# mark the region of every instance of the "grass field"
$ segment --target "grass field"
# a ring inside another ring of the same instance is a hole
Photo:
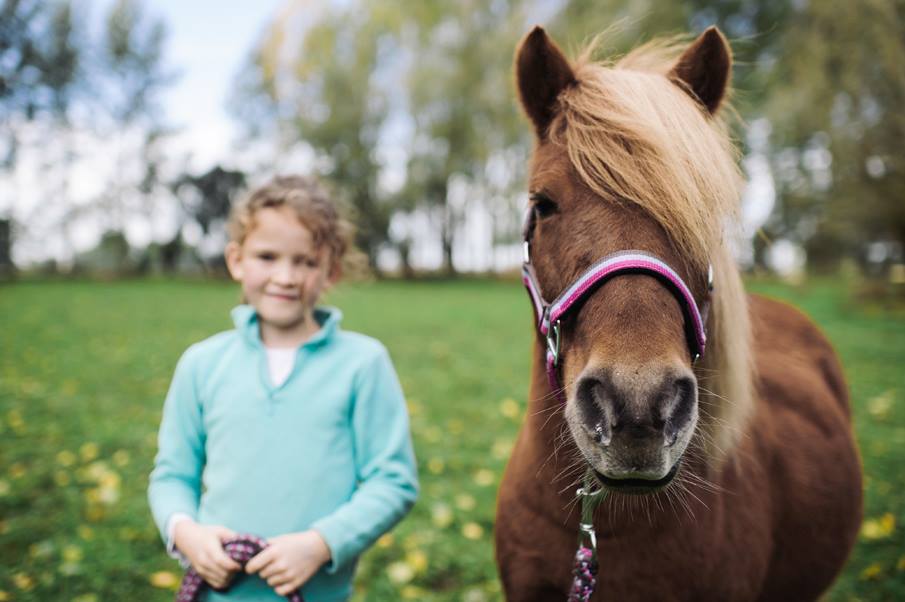
[[[189,344],[230,326],[227,312],[238,296],[233,285],[219,282],[138,281],[109,283],[69,282],[22,283],[0,287],[0,600],[172,600],[179,568],[166,557],[151,520],[145,496],[162,403],[177,358]],[[423,490],[413,513],[363,557],[357,580],[358,600],[501,600],[492,557],[492,531],[496,488],[525,408],[530,340],[530,307],[521,287],[513,282],[462,281],[450,283],[377,283],[340,287],[328,301],[344,309],[344,327],[376,336],[389,347],[408,398]],[[848,375],[866,476],[865,524],[847,569],[828,597],[832,600],[905,600],[905,360],[905,316],[852,305],[837,282],[823,281],[795,288],[774,283],[753,283],[750,288],[790,301],[812,315],[837,347]]]

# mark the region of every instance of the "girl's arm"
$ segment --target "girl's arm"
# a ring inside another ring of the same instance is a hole
[[[320,534],[329,547],[331,558],[326,570],[331,573],[358,556],[381,535],[393,527],[409,510],[417,497],[418,487],[415,461],[410,436],[408,414],[400,384],[386,349],[380,346],[379,351],[365,366],[358,376],[352,419],[357,477],[360,484],[350,500],[329,515],[315,522],[312,528]]]
[[[183,514],[196,521],[201,489],[201,475],[205,460],[204,453],[204,439],[201,406],[195,386],[191,347],[179,360],[164,406],[163,415],[158,436],[158,451],[150,478],[148,497],[154,519],[163,539],[169,546],[168,522],[175,514]]]

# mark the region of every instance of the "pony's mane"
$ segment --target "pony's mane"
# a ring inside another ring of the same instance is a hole
[[[656,219],[691,266],[703,273],[709,262],[714,268],[715,288],[708,328],[708,350],[698,370],[705,452],[711,460],[725,457],[739,437],[752,408],[752,378],[749,323],[746,297],[729,244],[737,229],[742,178],[738,166],[738,152],[720,115],[713,116],[667,76],[681,49],[676,40],[647,43],[615,63],[607,64],[591,60],[596,43],[589,44],[573,67],[577,83],[560,94],[557,115],[550,128],[551,141],[563,145],[584,184],[602,196],[636,204]]]

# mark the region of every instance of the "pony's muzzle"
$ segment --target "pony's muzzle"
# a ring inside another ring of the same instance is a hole
[[[671,453],[678,442],[686,444],[697,415],[697,392],[696,381],[692,372],[669,367],[659,370],[643,369],[607,368],[585,373],[578,381],[575,398],[578,414],[590,439],[598,445],[602,454],[607,457],[608,476],[619,478],[659,478],[669,471],[681,452]]]

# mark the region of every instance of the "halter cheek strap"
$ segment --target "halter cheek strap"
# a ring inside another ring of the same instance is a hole
[[[533,303],[540,333],[545,336],[547,344],[546,355],[546,371],[551,388],[562,402],[566,399],[559,381],[557,366],[561,357],[561,320],[569,311],[608,279],[625,274],[646,274],[657,278],[677,299],[684,315],[686,336],[693,363],[704,354],[706,342],[705,324],[710,298],[699,308],[689,288],[678,274],[666,263],[650,253],[635,250],[621,251],[605,256],[593,265],[550,303],[544,301],[533,266],[530,260],[529,244],[526,240],[523,268],[523,282]],[[708,289],[712,291],[712,268],[708,269]]]

